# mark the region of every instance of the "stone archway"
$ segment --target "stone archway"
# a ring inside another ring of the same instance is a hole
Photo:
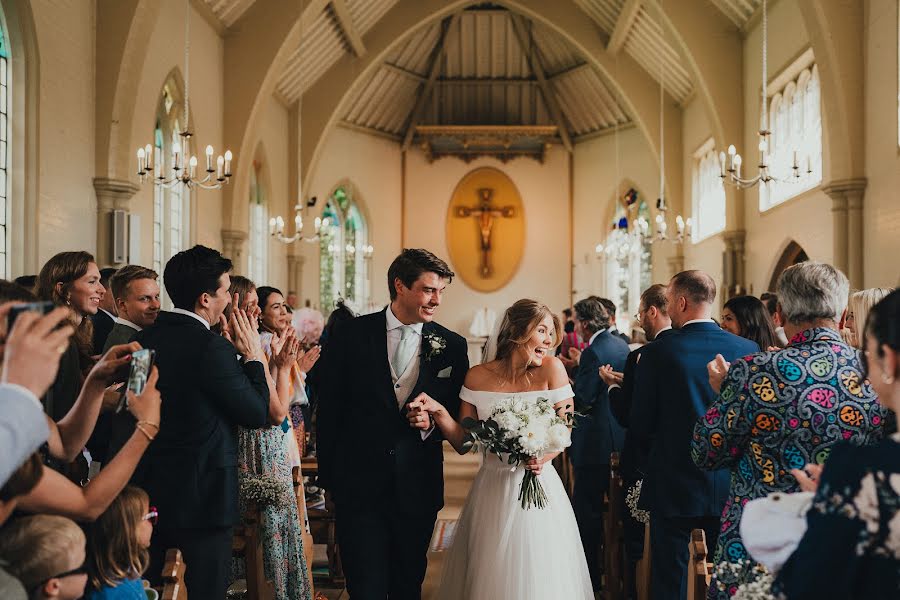
[[[809,257],[805,250],[795,241],[791,240],[783,251],[774,268],[770,280],[768,290],[772,291],[776,290],[778,280],[781,274],[789,267],[802,262],[808,261]]]

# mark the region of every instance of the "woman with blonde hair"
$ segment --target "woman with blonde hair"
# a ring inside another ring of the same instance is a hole
[[[884,298],[888,296],[893,290],[889,288],[869,288],[852,293],[849,299],[846,318],[843,327],[850,331],[852,344],[855,348],[863,349],[863,344],[864,326],[870,310],[874,306]]]
[[[525,465],[514,467],[492,455],[485,455],[456,527],[453,543],[445,562],[438,598],[442,600],[514,598],[518,600],[542,600],[548,598],[591,600],[594,596],[584,552],[571,504],[555,468],[543,466],[556,456],[547,455],[529,460]],[[428,397],[410,403],[409,419],[412,424],[422,412],[427,412],[443,435],[459,453],[466,452],[466,432],[459,423],[466,418],[487,419],[498,402],[511,397],[530,403],[543,399],[549,400],[560,415],[573,412],[573,394],[563,363],[552,354],[562,332],[559,320],[547,305],[523,298],[506,310],[496,341],[496,354],[487,362],[470,369],[460,393],[461,403],[458,423],[441,404]],[[548,505],[541,509],[524,510],[516,498],[527,469],[537,476],[548,498]]]

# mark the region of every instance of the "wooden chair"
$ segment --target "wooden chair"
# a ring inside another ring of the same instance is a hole
[[[179,549],[172,548],[167,550],[162,575],[163,586],[161,596],[162,600],[187,600],[187,589],[184,580],[186,566],[181,553]]]
[[[687,600],[705,600],[713,571],[713,564],[707,561],[708,552],[704,529],[694,529],[691,533],[691,539],[689,543],[689,555],[687,589]]]
[[[610,600],[623,600],[628,582],[624,581],[627,576],[624,566],[624,530],[622,509],[624,505],[624,492],[622,479],[619,470],[620,460],[618,452],[610,454],[610,478],[604,526],[604,551],[605,599]]]
[[[651,589],[651,557],[650,526],[647,522],[644,527],[644,543],[642,556],[637,562],[635,570],[635,585],[637,596],[637,600],[649,600]]]
[[[256,504],[251,502],[249,507],[243,516],[243,523],[235,528],[232,549],[233,558],[242,559],[245,563],[247,596],[248,600],[272,600],[275,596],[273,584],[266,579],[264,571],[263,556],[259,526],[259,510]]]

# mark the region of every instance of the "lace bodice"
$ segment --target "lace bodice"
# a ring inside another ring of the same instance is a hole
[[[515,392],[476,391],[463,386],[460,392],[460,398],[476,407],[479,421],[488,418],[496,403],[505,398],[514,397],[526,400],[537,400],[544,397],[553,404],[574,397],[572,386],[568,384],[562,387],[552,390],[542,390]]]

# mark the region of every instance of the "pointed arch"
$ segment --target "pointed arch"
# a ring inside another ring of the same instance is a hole
[[[780,255],[773,268],[768,287],[769,291],[775,291],[777,287],[777,283],[780,276],[784,270],[793,265],[809,260],[809,257],[805,250],[794,240],[789,240]]]
[[[355,184],[347,177],[334,184],[322,205],[321,214],[323,221],[319,243],[319,269],[321,310],[327,314],[332,309],[334,300],[340,297],[358,312],[368,311],[371,296],[370,261],[372,250],[370,239],[369,213]]]

